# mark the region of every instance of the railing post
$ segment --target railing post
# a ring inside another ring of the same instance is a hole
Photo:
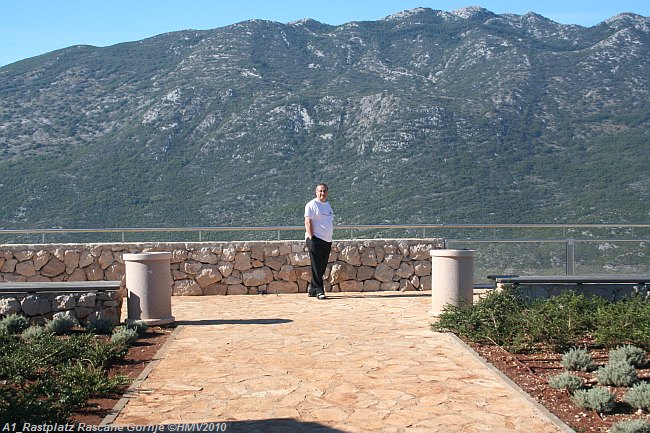
[[[123,230],[121,233],[121,242],[124,243],[125,243],[125,233]]]
[[[281,239],[281,231],[282,230],[278,229],[277,234],[277,240],[280,241]]]
[[[566,239],[566,275],[575,275],[575,239]]]
[[[202,231],[200,230],[199,229],[198,234],[199,242],[202,242]]]

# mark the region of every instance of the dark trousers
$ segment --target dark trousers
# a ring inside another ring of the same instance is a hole
[[[306,241],[311,261],[311,271],[312,275],[310,293],[316,295],[324,293],[324,287],[323,276],[326,270],[331,249],[331,242],[327,242],[313,235],[311,239],[306,239]]]

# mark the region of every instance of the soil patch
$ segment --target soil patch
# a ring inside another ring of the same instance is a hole
[[[548,378],[563,371],[561,363],[562,354],[554,353],[513,354],[498,346],[477,344],[472,342],[466,341],[476,352],[517,384],[527,393],[577,432],[588,432],[607,433],[613,424],[619,421],[634,419],[644,419],[650,422],[650,415],[646,414],[636,413],[633,408],[623,402],[623,396],[628,388],[608,387],[616,396],[617,404],[613,414],[600,414],[582,409],[573,403],[568,392],[551,388],[547,383]],[[607,350],[594,350],[590,352],[596,364],[600,366],[607,363]],[[636,370],[640,380],[650,381],[650,369],[647,362],[645,368]],[[588,381],[595,377],[595,373],[586,373],[582,376]]]

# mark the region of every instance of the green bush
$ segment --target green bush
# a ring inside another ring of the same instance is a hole
[[[500,345],[515,353],[541,349],[559,351],[565,350],[583,341],[585,336],[593,333],[596,326],[596,317],[593,312],[604,308],[607,303],[603,298],[596,296],[589,297],[569,291],[551,298],[534,300],[523,297],[516,288],[507,288],[500,291],[493,291],[475,304],[468,304],[457,307],[449,305],[443,310],[436,323],[431,326],[438,331],[450,331],[477,342],[487,342]]]
[[[565,389],[572,393],[576,390],[582,388],[584,385],[584,380],[576,375],[570,372],[563,372],[549,378],[548,382],[550,387],[557,389]]]
[[[644,420],[626,420],[618,422],[613,424],[611,430],[610,428],[610,433],[650,433],[650,423]]]
[[[625,393],[624,397],[624,401],[634,408],[634,409],[641,410],[646,412],[650,412],[650,383],[646,382],[642,382],[635,385]]]
[[[37,338],[31,338],[28,344],[24,342],[25,336],[0,334],[0,419],[6,422],[68,422],[71,412],[82,407],[89,398],[114,392],[128,380],[123,377],[108,379],[105,369],[112,360],[116,359],[118,349],[116,345],[102,341],[89,334],[74,335],[63,338],[57,337],[45,331]]]
[[[596,325],[594,329],[594,336],[597,344],[607,347],[614,347],[618,345],[633,344],[648,350],[650,349],[650,301],[641,296],[634,296],[615,302],[607,303],[596,310],[595,319]]]
[[[530,309],[525,316],[521,317],[520,325],[530,345],[561,352],[580,342],[584,336],[594,327],[593,312],[605,301],[599,297],[587,297],[581,294],[577,294],[569,290],[559,295],[544,299],[538,299],[530,303]]]
[[[611,362],[599,369],[596,374],[599,384],[609,386],[623,386],[628,387],[635,383],[638,379],[636,369],[631,365],[624,361],[614,361],[616,362]]]
[[[56,340],[56,348],[51,350],[55,351],[59,360],[67,362],[78,359],[83,359],[89,362],[94,366],[107,366],[126,355],[128,348],[124,349],[121,345],[110,342],[106,342],[92,334],[76,334],[69,338]]]
[[[83,357],[92,365],[96,367],[108,367],[118,360],[123,358],[128,352],[128,347],[121,344],[116,344],[112,342],[107,342],[94,338],[93,340],[88,342],[83,352]]]
[[[609,351],[609,363],[619,361],[626,362],[636,367],[643,367],[646,361],[645,360],[646,354],[644,350],[635,346],[630,345],[620,346],[616,348]]]
[[[41,337],[26,344],[20,336],[12,336],[11,340],[5,339],[2,343],[2,354],[0,357],[0,380],[6,380],[13,382],[20,383],[24,381],[37,380],[41,372],[46,370],[48,366],[54,364],[61,357],[61,353],[55,337],[52,334],[48,333]]]
[[[29,327],[29,320],[25,317],[21,315],[13,314],[6,317],[0,321],[0,333],[15,334],[19,334]]]
[[[573,371],[582,371],[584,372],[591,371],[596,368],[592,357],[585,348],[572,348],[562,356],[561,364],[566,370]]]
[[[59,395],[59,400],[55,405],[61,405],[59,412],[69,414],[71,409],[79,408],[84,406],[86,401],[94,396],[101,395],[106,395],[117,390],[120,386],[126,383],[126,378],[120,376],[113,378],[108,378],[104,371],[91,365],[77,360],[69,363],[56,366],[54,370],[54,380],[47,384],[52,386],[52,392],[47,394]]]
[[[130,329],[125,327],[117,327],[114,332],[111,338],[111,341],[116,344],[121,344],[125,346],[131,346],[139,339],[139,335],[134,329]]]
[[[110,335],[113,331],[116,325],[110,320],[101,318],[97,318],[90,321],[86,327],[86,331],[96,334],[106,335]]]
[[[39,326],[31,326],[22,332],[21,337],[25,340],[37,339],[42,338],[50,333],[45,327]]]
[[[142,320],[139,320],[128,323],[126,326],[128,329],[134,329],[138,334],[141,337],[146,333],[148,329],[148,325]]]
[[[572,400],[575,404],[584,409],[597,411],[599,413],[608,413],[612,412],[615,406],[615,396],[604,387],[596,387],[588,390],[584,390],[580,389],[575,391],[572,396]]]
[[[477,342],[487,342],[508,347],[519,346],[518,337],[520,330],[522,312],[527,306],[527,302],[519,296],[515,289],[505,289],[490,292],[476,304],[466,304],[459,306],[447,305],[431,328],[437,331],[453,332]]]
[[[118,391],[119,387],[127,383],[128,378],[121,376],[113,378],[107,378],[106,373],[80,362],[52,365],[37,380],[15,383],[10,388],[4,384],[0,385],[0,418],[9,422],[68,422],[73,411],[83,407],[90,398],[110,394]]]
[[[56,335],[63,335],[69,333],[79,323],[73,317],[66,315],[59,315],[54,318],[50,321],[46,320],[45,327],[46,330]]]

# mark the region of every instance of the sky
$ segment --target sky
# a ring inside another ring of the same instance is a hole
[[[590,27],[622,12],[630,12],[650,17],[650,1],[644,0],[417,0],[290,0],[283,1],[265,0],[2,0],[0,7],[0,66],[56,50],[76,45],[108,46],[119,43],[139,40],[167,32],[191,29],[202,30],[217,28],[251,19],[262,19],[286,23],[304,18],[311,18],[327,24],[337,25],[353,21],[373,21],[398,12],[419,7],[426,7],[437,10],[451,11],[468,6],[479,6],[499,14],[504,13],[524,14],[532,11],[559,23],[580,25]]]

